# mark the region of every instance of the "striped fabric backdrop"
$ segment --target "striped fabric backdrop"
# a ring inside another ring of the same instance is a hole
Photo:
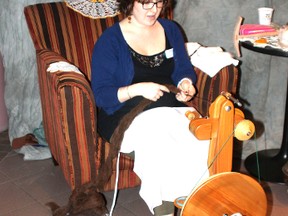
[[[25,7],[24,12],[30,34],[35,47],[38,67],[38,75],[44,125],[45,135],[53,156],[61,168],[65,178],[72,189],[80,185],[95,179],[99,170],[104,163],[109,151],[110,144],[101,138],[97,133],[96,107],[92,91],[90,87],[91,69],[90,64],[93,46],[98,38],[106,28],[123,19],[123,15],[101,19],[90,19],[79,14],[67,7],[64,2],[36,4]],[[238,72],[235,67],[230,66],[221,70],[215,77],[211,78],[196,68],[198,79],[197,87],[198,89],[198,95],[191,104],[197,108],[203,115],[207,115],[208,108],[211,103],[223,90],[235,93],[237,84]],[[140,180],[133,171],[133,160],[125,155],[121,155],[120,164],[119,182],[118,185],[119,189],[134,187],[140,184]],[[50,64],[59,61],[66,61],[78,67],[83,74],[79,74],[74,72],[60,72],[50,73],[46,71]],[[116,173],[114,168],[111,178],[104,188],[105,191],[114,189]],[[117,160],[114,160],[114,167]],[[172,12],[168,15],[172,17]]]

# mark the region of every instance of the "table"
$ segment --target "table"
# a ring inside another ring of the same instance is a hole
[[[282,142],[280,149],[271,149],[259,151],[252,154],[247,157],[244,163],[246,168],[251,175],[258,177],[258,162],[259,166],[260,178],[265,181],[279,183],[284,183],[284,175],[282,171],[283,165],[287,162],[288,148],[288,91],[287,89],[286,98],[286,103],[285,114],[283,135]],[[280,49],[277,49],[269,47],[262,48],[253,46],[252,42],[240,42],[240,45],[247,49],[257,52],[265,54],[284,57],[288,57],[288,52],[285,52]]]

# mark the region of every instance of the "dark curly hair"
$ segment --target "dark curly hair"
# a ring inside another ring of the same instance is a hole
[[[118,6],[121,13],[122,13],[126,16],[132,15],[131,14],[133,9],[134,3],[136,1],[140,2],[138,3],[143,3],[148,0],[118,0],[117,1],[119,4],[119,6]],[[165,13],[166,9],[166,8],[170,7],[171,1],[172,0],[163,0],[164,2],[165,3],[163,8],[161,14]]]

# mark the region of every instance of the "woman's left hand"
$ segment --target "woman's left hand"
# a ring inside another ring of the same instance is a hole
[[[181,91],[175,95],[177,100],[182,102],[186,102],[192,99],[193,96],[195,95],[196,91],[195,87],[193,85],[190,80],[184,80],[178,85],[178,89]]]

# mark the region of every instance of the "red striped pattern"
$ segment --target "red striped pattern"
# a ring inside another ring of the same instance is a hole
[[[222,69],[212,78],[208,75],[202,72],[200,69],[196,68],[195,69],[197,76],[197,82],[196,87],[198,92],[196,97],[191,102],[191,106],[196,107],[199,112],[204,116],[208,116],[209,108],[211,104],[223,90],[231,93],[236,96],[237,92],[238,80],[238,69],[232,65],[231,65]]]
[[[84,17],[67,7],[63,2],[55,3],[39,4],[27,6],[24,11],[29,30],[36,50],[37,55],[38,73],[45,135],[50,147],[53,156],[60,166],[62,170],[66,180],[72,189],[95,178],[98,169],[105,160],[105,155],[108,155],[110,144],[106,142],[97,134],[96,121],[96,112],[94,100],[89,81],[90,79],[90,61],[94,44],[98,38],[107,27],[112,25],[122,19],[122,15],[112,18],[101,19],[95,20]],[[123,157],[120,161],[120,172],[119,176],[120,180],[119,188],[133,187],[139,185],[140,181],[133,171],[133,161],[128,157]],[[46,72],[49,64],[58,61],[67,61],[72,63],[76,66],[83,72],[84,76],[71,72],[63,73],[59,72],[51,74]],[[105,190],[113,190],[115,182],[115,172],[105,187]]]
[[[35,46],[36,50],[47,49],[52,50],[65,58],[79,68],[88,78],[90,80],[90,73],[91,69],[90,64],[93,47],[98,38],[107,27],[112,25],[124,17],[120,14],[115,17],[110,17],[103,19],[92,19],[85,17],[66,6],[64,2],[39,4],[28,6],[24,10],[29,30]]]

